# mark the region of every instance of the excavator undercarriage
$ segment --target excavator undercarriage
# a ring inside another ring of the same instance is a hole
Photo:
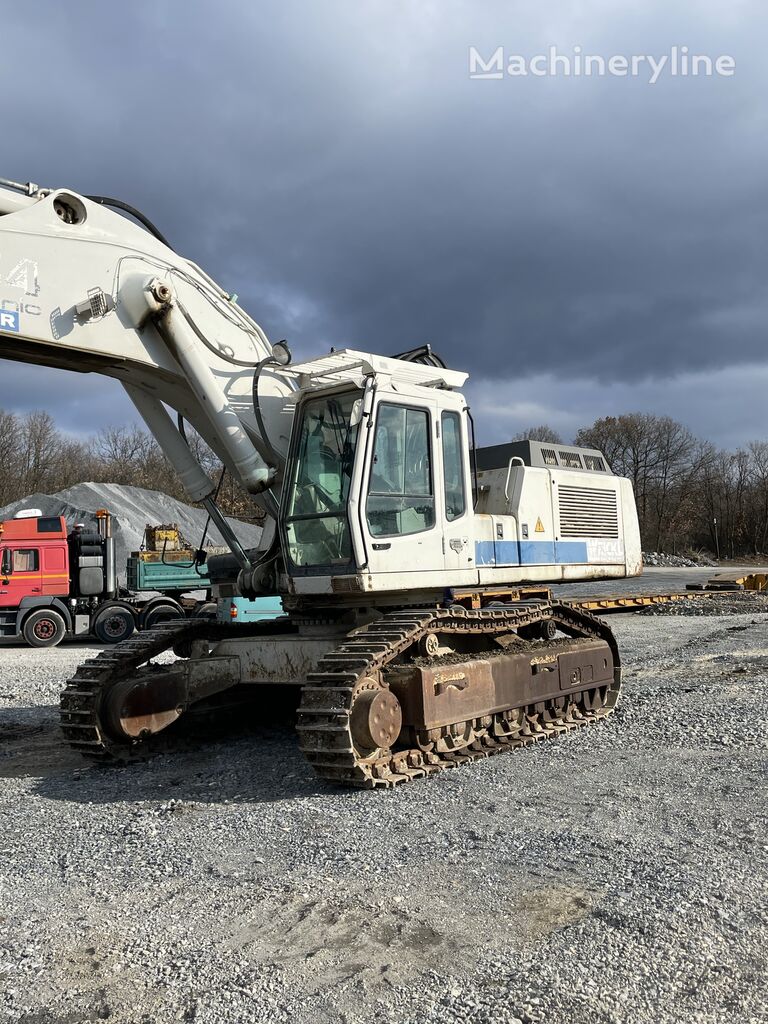
[[[302,750],[318,776],[338,784],[365,788],[388,787],[496,753],[516,749],[602,720],[613,710],[620,691],[620,661],[612,633],[604,622],[579,609],[539,599],[472,609],[455,606],[392,611],[342,637],[316,663],[300,687],[297,729]],[[60,698],[63,731],[71,746],[89,758],[108,762],[134,760],[174,746],[174,725],[191,709],[214,712],[219,699],[230,687],[245,690],[233,667],[233,655],[217,656],[217,643],[233,634],[233,627],[202,619],[168,623],[110,649],[81,665]],[[239,633],[249,646],[279,638],[290,642],[294,625],[288,619],[243,628]],[[156,665],[152,660],[174,649],[192,657]],[[256,682],[249,690],[258,701],[260,688]]]

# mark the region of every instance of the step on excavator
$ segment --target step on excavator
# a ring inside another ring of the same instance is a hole
[[[123,201],[0,179],[0,357],[31,364],[109,376],[119,381],[194,501],[206,508],[231,552],[210,560],[209,574],[219,596],[280,597],[285,614],[273,620],[244,623],[199,619],[164,623],[84,661],[61,694],[61,724],[68,743],[87,758],[124,763],[170,747],[184,717],[216,705],[231,691],[246,692],[255,704],[275,685],[299,688],[297,729],[300,748],[318,776],[337,784],[369,788],[388,787],[598,722],[613,712],[621,686],[620,654],[609,626],[588,612],[553,600],[550,583],[636,576],[642,571],[638,523],[631,483],[613,474],[600,452],[553,444],[476,449],[472,417],[462,390],[468,374],[447,367],[427,345],[389,357],[345,348],[295,363],[285,341],[272,345],[259,325],[197,265],[177,254],[149,220]],[[185,423],[194,427],[266,516],[259,548],[245,551],[215,503],[216,488],[186,443]],[[153,660],[173,649],[178,659]]]

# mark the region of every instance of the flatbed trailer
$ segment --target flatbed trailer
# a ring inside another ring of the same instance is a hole
[[[710,600],[726,593],[756,592],[768,593],[768,572],[719,574],[702,584],[689,584],[685,591],[655,594],[621,594],[588,596],[581,598],[568,597],[562,602],[597,614],[625,611],[692,600]]]
[[[577,596],[571,595],[560,597],[548,586],[534,585],[498,589],[454,588],[447,593],[448,602],[462,605],[469,610],[499,607],[508,602],[549,601],[588,611],[597,615],[613,612],[629,611],[645,607],[694,600],[709,600],[725,593],[739,593],[743,592],[768,593],[768,571],[751,573],[717,574],[702,584],[691,584],[683,591],[660,593],[647,593]]]

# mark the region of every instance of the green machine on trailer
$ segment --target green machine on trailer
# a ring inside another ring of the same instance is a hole
[[[199,614],[204,607],[210,603],[211,582],[205,562],[206,555],[225,549],[211,549],[204,552],[194,549],[183,537],[177,523],[155,525],[146,525],[141,549],[130,554],[126,561],[126,588],[134,599],[142,600],[144,595],[151,595],[151,625],[190,614]],[[206,610],[213,613],[215,607],[211,604]],[[148,628],[141,621],[138,628]],[[199,597],[200,590],[206,593]]]
[[[210,579],[204,562],[196,551],[184,540],[177,523],[156,526],[146,525],[141,551],[130,553],[126,565],[126,584],[129,591],[136,593],[159,592],[179,600],[186,592],[211,589]],[[212,549],[214,553],[226,549]]]
[[[183,609],[185,614],[208,612],[221,622],[252,623],[280,617],[284,614],[282,602],[278,596],[247,598],[228,594],[231,588],[225,586],[226,596],[222,595],[218,586],[214,588],[215,601],[211,600],[212,584],[205,561],[184,540],[176,523],[154,527],[147,525],[141,552],[132,552],[127,561],[127,588],[135,594],[151,592],[160,593]],[[199,589],[206,589],[206,601],[202,602],[183,595]],[[179,612],[171,614],[170,603],[166,618],[180,618]],[[215,553],[223,549],[210,549],[205,554]]]

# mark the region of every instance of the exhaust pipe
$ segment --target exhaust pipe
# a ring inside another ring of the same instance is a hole
[[[99,509],[96,513],[98,528],[104,547],[104,561],[105,595],[113,599],[117,594],[117,588],[114,539],[112,533],[111,513],[105,509]]]

